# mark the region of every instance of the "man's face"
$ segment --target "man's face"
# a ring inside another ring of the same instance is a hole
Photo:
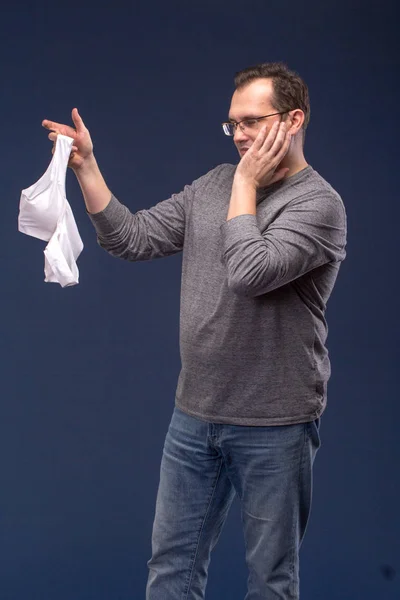
[[[273,107],[270,100],[273,94],[273,87],[272,80],[264,78],[253,81],[244,87],[235,91],[232,97],[229,115],[229,120],[238,122],[244,119],[249,119],[266,115],[277,112],[276,108]],[[281,121],[282,115],[275,115],[262,120],[250,126],[245,126],[243,132],[239,125],[236,128],[235,134],[233,139],[241,158],[251,146],[255,140],[261,127],[266,124],[269,131],[275,121]]]

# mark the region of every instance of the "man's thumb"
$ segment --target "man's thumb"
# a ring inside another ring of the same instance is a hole
[[[73,108],[72,113],[71,112],[72,119],[76,128],[77,132],[85,130],[85,126],[77,108]]]

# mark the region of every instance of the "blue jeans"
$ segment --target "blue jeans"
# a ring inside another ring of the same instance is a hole
[[[245,600],[297,600],[299,596],[299,548],[304,535],[310,511],[312,490],[312,465],[320,444],[318,420],[302,424],[282,426],[244,426],[209,423],[190,416],[175,408],[164,445],[152,538],[152,558],[148,561],[149,571],[146,600],[204,600],[211,551],[217,542],[235,494],[240,499],[248,572],[248,590]]]

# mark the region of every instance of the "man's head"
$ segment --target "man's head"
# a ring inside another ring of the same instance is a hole
[[[245,121],[234,127],[234,142],[241,156],[252,145],[262,125],[266,123],[269,131],[275,121],[285,120],[290,116],[292,124],[291,129],[292,135],[301,140],[301,147],[304,143],[305,132],[310,116],[310,108],[308,88],[298,74],[288,69],[284,63],[263,63],[252,67],[247,68],[235,74],[235,91],[232,98],[229,114],[229,122],[234,123]],[[271,115],[258,121],[253,120],[258,117],[263,117]]]

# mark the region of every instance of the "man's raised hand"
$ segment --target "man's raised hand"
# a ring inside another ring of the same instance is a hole
[[[291,126],[291,120],[274,123],[269,132],[266,125],[262,127],[250,148],[242,158],[236,170],[236,175],[245,180],[257,189],[271,184],[283,178],[289,170],[288,168],[280,168],[276,171],[289,149],[291,137],[289,130]]]
[[[85,126],[81,117],[78,112],[77,108],[72,109],[72,118],[75,128],[45,119],[42,123],[42,126],[51,131],[47,137],[53,142],[53,147],[52,152],[54,152],[55,144],[58,134],[68,136],[74,139],[68,166],[75,170],[79,170],[87,159],[93,154],[93,144],[88,130]]]

